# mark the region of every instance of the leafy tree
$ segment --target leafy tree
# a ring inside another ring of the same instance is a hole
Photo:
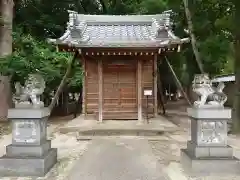
[[[13,12],[13,8],[14,4],[12,0],[1,0],[0,3],[0,63],[3,58],[10,56],[12,52],[12,28]],[[6,120],[7,112],[7,108],[8,108],[11,97],[11,93],[9,91],[10,84],[9,80],[10,78],[6,76],[3,76],[2,72],[0,70],[0,86],[3,87],[0,91],[1,104],[3,105],[2,108],[6,108],[0,111],[0,119]],[[8,89],[9,90],[4,91],[4,89]]]
[[[182,0],[120,0],[83,0],[79,1],[73,0],[58,1],[54,0],[30,0],[26,1],[20,0],[15,0],[15,5],[13,42],[13,56],[5,58],[0,61],[0,71],[5,74],[13,74],[13,81],[23,81],[25,76],[30,72],[39,72],[44,76],[47,82],[48,92],[52,89],[57,89],[66,70],[66,66],[71,62],[72,55],[65,53],[58,53],[53,46],[46,43],[45,38],[59,38],[64,32],[68,18],[67,9],[78,11],[79,13],[92,14],[156,14],[169,9],[173,9],[174,29],[175,33],[181,37],[186,36],[184,30],[188,25],[185,15],[184,4]],[[234,26],[232,19],[234,6],[233,0],[222,1],[220,0],[211,0],[189,1],[189,7],[192,17],[193,31],[196,37],[198,44],[198,49],[201,54],[201,58],[204,66],[204,70],[213,76],[219,74],[234,71],[229,62],[233,62],[232,48],[231,48],[234,35],[232,33]],[[195,60],[193,50],[189,44],[184,46],[180,53],[170,55],[169,59],[181,81],[187,86],[191,84],[191,81],[194,74],[199,72],[198,66]],[[76,88],[81,85],[82,75],[78,62],[76,61],[69,78],[69,85]],[[187,70],[184,70],[183,64],[186,64]]]
[[[13,81],[24,81],[23,77],[27,77],[28,74],[38,72],[40,73],[47,79],[48,87],[51,88],[55,87],[57,82],[61,79],[61,77],[70,55],[62,53],[57,53],[53,47],[42,41],[40,41],[30,35],[26,35],[19,29],[13,33],[13,43],[14,51],[12,56],[5,58],[0,61],[0,70],[3,74],[8,75],[13,74]]]
[[[233,2],[235,6],[235,17],[234,15],[235,24],[233,33],[235,38],[234,41],[234,56],[235,76],[235,85],[236,83],[235,94],[236,98],[234,98],[233,113],[233,131],[235,132],[239,132],[240,128],[240,30],[238,26],[238,24],[240,16],[240,5],[239,1],[235,0],[233,0]]]

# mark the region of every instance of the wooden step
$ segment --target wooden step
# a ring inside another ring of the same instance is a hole
[[[132,136],[147,136],[151,137],[163,135],[165,131],[169,131],[163,128],[159,129],[136,129],[132,128],[126,129],[122,128],[116,129],[111,129],[105,128],[107,129],[97,129],[85,130],[81,130],[78,132],[77,139],[91,140],[95,136]]]
[[[138,115],[136,111],[104,111],[103,114],[103,119],[123,119],[121,120],[126,119],[137,119]],[[98,112],[95,112],[96,118],[97,120],[98,118]]]

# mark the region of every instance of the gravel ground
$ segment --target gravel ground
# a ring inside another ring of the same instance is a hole
[[[168,110],[167,111],[167,118],[172,122],[182,128],[180,131],[170,134],[168,134],[164,140],[154,141],[149,141],[149,142],[156,157],[160,162],[160,163],[165,165],[165,170],[169,176],[173,180],[240,180],[240,176],[232,175],[213,176],[199,177],[190,177],[186,175],[183,171],[180,161],[180,149],[185,148],[188,140],[190,139],[190,121],[187,115],[186,111],[187,107],[188,107],[186,103],[179,102],[175,102],[172,106],[171,103],[167,105]],[[228,142],[234,149],[234,155],[240,159],[240,135],[229,135]]]
[[[0,122],[0,140],[2,136],[6,135],[11,133],[11,124],[8,122]]]
[[[186,147],[186,143],[189,138],[189,120],[186,115],[184,111],[184,107],[180,105],[168,110],[168,117],[171,121],[180,126],[182,130],[172,133],[167,133],[163,135],[157,140],[148,140],[153,152],[160,164],[164,166],[164,169],[172,180],[240,180],[240,176],[236,177],[232,176],[211,176],[202,178],[198,177],[191,178],[184,174],[183,170],[180,163],[180,149],[184,148]],[[12,177],[0,178],[0,180],[68,180],[68,176],[70,172],[74,165],[86,150],[87,152],[89,145],[93,142],[89,141],[77,141],[74,133],[63,134],[59,133],[59,128],[66,123],[66,119],[63,118],[59,119],[51,119],[49,122],[49,127],[48,132],[51,128],[51,132],[48,137],[52,140],[52,147],[58,148],[58,162],[50,172],[43,178],[25,178]],[[11,140],[11,134],[10,127],[9,123],[0,123],[0,157],[4,153],[6,145],[10,144]],[[236,157],[240,157],[240,136],[230,135],[229,138],[229,144],[234,148]],[[130,138],[139,138],[137,137],[127,137]],[[177,107],[182,107],[179,109],[175,108]]]
[[[160,163],[165,165],[166,166],[170,164],[172,162],[178,162],[180,161],[179,157],[180,151],[180,146],[184,146],[184,144],[182,144],[172,141],[164,140],[166,141],[149,141],[150,144],[152,148],[153,152],[157,158],[160,162]]]
[[[75,134],[60,134],[58,129],[66,123],[73,117],[69,116],[66,116],[68,117],[54,117],[49,119],[48,126],[48,139],[52,139],[52,147],[54,148],[58,148],[58,162],[45,177],[34,178],[22,177],[0,177],[0,180],[66,180],[70,170],[74,164],[74,163],[82,154],[86,149],[88,145],[91,142],[87,141],[82,141],[80,142],[76,140],[76,138]],[[11,143],[11,126],[9,122],[1,122],[0,125],[0,155],[1,157],[5,153],[5,149],[7,145]]]
[[[174,134],[169,134],[164,140],[154,141],[148,141],[151,146],[154,154],[160,163],[161,164],[165,167],[165,171],[171,179],[172,180],[239,180],[240,176],[232,175],[228,175],[228,174],[220,176],[195,177],[190,177],[186,174],[183,171],[180,161],[180,149],[185,148],[186,148],[186,143],[188,134],[186,132],[182,131],[182,133]],[[239,159],[240,157],[240,137],[237,138],[237,140],[234,136],[230,136],[232,137],[229,137],[229,144],[233,147],[235,152],[234,153]]]
[[[80,157],[87,148],[88,146],[91,142],[89,141],[77,141],[75,137],[75,134],[62,134],[58,133],[56,129],[54,129],[52,134],[48,138],[52,140],[52,147],[54,148],[58,148],[58,161],[57,163],[50,171],[45,177],[34,178],[28,177],[6,177],[0,178],[0,180],[67,180],[70,171],[75,163]],[[3,145],[0,149],[3,153],[5,150],[5,146],[8,145],[10,140],[11,140],[11,136],[5,136],[4,139],[8,139],[4,141],[6,142],[0,141],[1,146],[2,145]],[[3,154],[2,152],[1,155]]]

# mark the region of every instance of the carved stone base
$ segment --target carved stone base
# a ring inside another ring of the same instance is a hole
[[[8,157],[40,157],[44,155],[44,154],[50,150],[51,146],[51,141],[49,140],[45,141],[47,142],[40,144],[42,145],[31,145],[27,146],[23,145],[14,145],[12,144],[7,146],[6,149],[6,153]]]
[[[6,155],[0,158],[0,176],[44,176],[54,165],[57,161],[57,149],[51,148],[51,141],[47,139],[47,122],[50,112],[48,108],[36,109],[20,109],[14,108],[16,109],[9,109],[8,113],[8,117],[12,123],[12,144],[6,147]]]
[[[233,156],[233,148],[227,145],[227,122],[231,117],[231,109],[223,109],[219,108],[215,109],[195,108],[188,108],[188,114],[191,119],[191,141],[187,141],[187,149],[181,149],[181,162],[184,170],[188,175],[193,176],[203,176],[225,174],[240,174],[240,160]]]
[[[15,108],[32,108],[32,104],[29,102],[24,102],[20,103],[15,103]]]
[[[201,158],[218,157],[233,157],[233,148],[229,146],[218,146],[220,147],[212,146],[198,146],[190,141],[187,142],[187,147],[188,153],[189,153],[193,156],[197,158]]]
[[[41,157],[10,157],[6,155],[0,158],[0,176],[15,176],[19,177],[32,176],[36,176],[40,177],[45,176],[46,173],[56,164],[57,160],[57,149],[53,148],[46,153]]]
[[[240,175],[240,160],[235,157],[231,156],[232,157],[206,157],[198,158],[186,149],[182,149],[181,152],[181,163],[185,173],[189,175],[190,176],[198,176],[221,175]]]
[[[229,108],[188,108],[187,110],[188,116],[193,118],[200,119],[230,119],[231,117],[231,109]]]
[[[38,104],[32,104],[29,102],[23,102],[19,103],[15,103],[15,108],[20,109],[31,109],[32,108],[37,109],[44,108],[44,104],[45,103],[41,102]]]
[[[188,115],[190,116],[191,122],[191,142],[197,145],[198,146],[202,146],[209,147],[214,146],[218,147],[227,146],[227,129],[228,131],[227,123],[228,121],[231,117],[231,109],[205,109],[189,108],[188,111]]]

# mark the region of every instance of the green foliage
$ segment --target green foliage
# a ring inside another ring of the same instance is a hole
[[[17,29],[13,34],[13,42],[14,51],[12,55],[8,57],[1,60],[0,63],[0,71],[5,75],[13,75],[13,81],[18,81],[23,82],[29,73],[39,73],[43,75],[47,85],[47,91],[54,89],[58,86],[66,70],[67,65],[70,58],[72,58],[70,54],[64,53],[60,53],[56,52],[55,48],[43,41],[37,39],[28,34],[22,33],[21,29]],[[73,79],[72,85],[76,86],[82,84],[78,81]]]
[[[99,1],[91,0],[83,0],[79,1],[73,0],[58,1],[54,0],[32,0],[26,1],[20,0],[15,2],[15,13],[14,26],[15,28],[13,33],[14,41],[13,43],[14,51],[11,57],[8,57],[0,61],[0,71],[4,74],[9,74],[13,75],[13,79],[23,81],[23,79],[28,73],[37,71],[45,77],[49,89],[55,89],[58,85],[65,72],[67,64],[72,55],[64,53],[57,53],[54,47],[45,42],[45,38],[57,38],[61,36],[65,29],[68,18],[67,10],[69,9],[88,14],[156,14],[166,10],[172,9],[175,13],[173,14],[174,24],[174,31],[180,37],[184,37],[188,36],[183,31],[187,26],[183,4],[182,0],[120,0],[103,0]],[[199,0],[197,1],[189,0],[190,9],[193,17],[194,32],[197,38],[202,59],[204,63],[204,70],[212,75],[224,73],[233,72],[232,53],[230,44],[233,40],[232,32],[234,25],[232,21],[233,11],[234,7],[231,1],[213,0]],[[177,74],[185,85],[191,83],[191,78],[198,70],[190,44],[184,46],[181,53],[172,54],[168,57]],[[82,71],[78,62],[75,63],[72,75],[70,79],[70,86],[77,87],[81,85],[82,77]],[[182,66],[186,64],[187,70]]]
[[[229,53],[229,41],[227,41],[224,37],[217,35],[219,36],[214,36],[210,37],[203,42],[201,42],[200,46],[201,52],[204,56],[203,55],[204,59],[203,59],[205,70],[206,72],[210,72],[213,75],[217,75],[221,73],[224,69],[225,65],[227,62],[227,57]]]
[[[166,10],[167,10],[168,4],[167,6],[167,1],[163,1],[149,0],[145,0],[141,2],[139,6],[139,14],[157,14],[162,12]]]

